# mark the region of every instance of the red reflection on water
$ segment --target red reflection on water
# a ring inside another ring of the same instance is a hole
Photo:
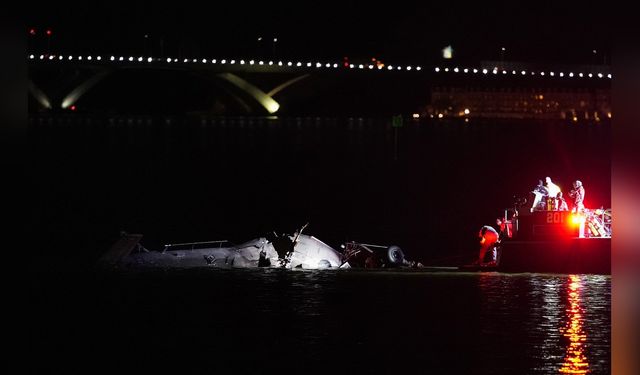
[[[580,289],[582,286],[580,278],[575,275],[571,275],[569,281],[569,288],[568,299],[569,305],[566,311],[569,319],[566,326],[560,329],[564,337],[568,338],[568,344],[563,364],[559,371],[562,373],[573,374],[585,374],[589,372],[587,359],[585,353],[586,332],[583,328],[583,319],[580,294]]]

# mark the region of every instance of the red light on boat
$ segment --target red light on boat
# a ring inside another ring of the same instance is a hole
[[[580,225],[580,224],[585,222],[585,217],[579,214],[573,214],[571,217],[571,223],[574,225]]]

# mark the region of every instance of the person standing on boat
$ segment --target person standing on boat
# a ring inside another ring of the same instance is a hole
[[[585,208],[584,204],[585,190],[580,180],[576,180],[573,184],[574,189],[570,191],[569,196],[574,199],[574,205],[571,212],[582,212]]]
[[[477,259],[476,264],[483,264],[487,251],[491,250],[493,252],[492,261],[496,261],[495,244],[499,242],[499,235],[497,231],[493,227],[489,226],[483,226],[479,233],[480,243],[481,247],[480,248],[478,260]]]
[[[562,192],[559,192],[556,198],[556,210],[561,211],[568,211],[568,205],[566,201],[563,197],[563,196]]]
[[[556,198],[558,193],[562,192],[561,191],[560,187],[554,183],[552,181],[550,177],[546,177],[545,181],[547,190],[548,192],[548,196],[551,198]]]
[[[530,210],[532,212],[539,210],[543,210],[540,206],[540,205],[543,201],[547,197],[549,193],[548,190],[543,184],[542,180],[539,180],[538,185],[534,188],[532,192],[535,195],[534,200]]]

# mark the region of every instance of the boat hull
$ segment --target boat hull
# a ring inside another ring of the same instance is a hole
[[[595,274],[611,274],[611,238],[568,238],[543,241],[503,241],[498,270],[505,272],[537,272]]]

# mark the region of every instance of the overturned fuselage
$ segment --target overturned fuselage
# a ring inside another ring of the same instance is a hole
[[[252,240],[239,245],[224,247],[220,246],[196,248],[183,248],[167,246],[161,251],[151,251],[144,248],[140,243],[141,235],[124,234],[101,259],[102,264],[137,267],[178,267],[183,268],[207,266],[244,268],[263,267],[316,269],[335,268],[345,266],[343,255],[318,239],[312,236],[301,234],[280,237],[276,240],[270,241],[263,237]]]

